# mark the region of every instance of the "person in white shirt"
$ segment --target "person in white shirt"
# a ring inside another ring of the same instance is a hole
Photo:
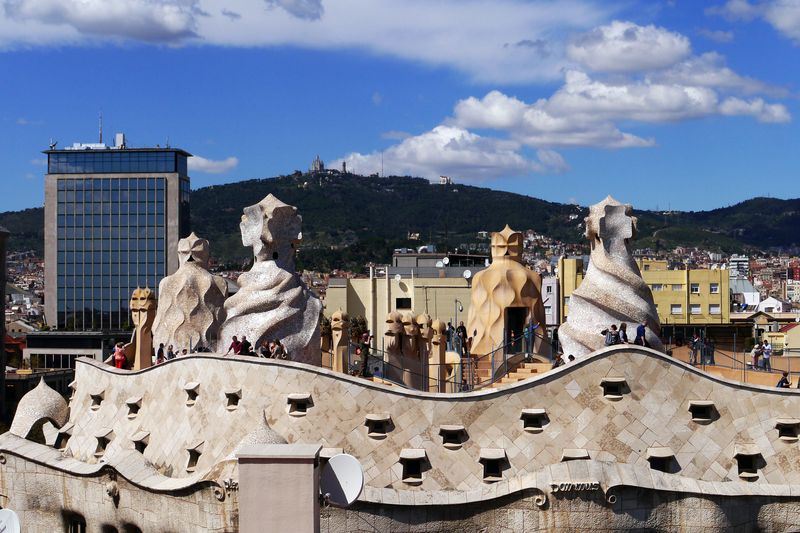
[[[771,371],[770,357],[772,353],[772,347],[768,340],[763,344],[763,363],[765,371]]]

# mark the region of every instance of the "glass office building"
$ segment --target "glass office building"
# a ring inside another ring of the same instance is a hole
[[[45,310],[48,323],[64,330],[89,330],[112,331],[130,329],[129,299],[136,286],[157,289],[160,280],[177,269],[177,240],[189,234],[189,178],[187,172],[187,151],[170,148],[133,149],[91,144],[60,150],[48,150],[48,172],[46,176],[45,228]]]

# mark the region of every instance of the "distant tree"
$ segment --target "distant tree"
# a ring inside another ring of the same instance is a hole
[[[369,333],[368,325],[366,319],[361,316],[351,317],[349,324],[349,332],[350,337],[353,341],[360,339],[365,333]]]

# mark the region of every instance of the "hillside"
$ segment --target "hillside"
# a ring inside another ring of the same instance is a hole
[[[515,229],[530,229],[567,242],[583,242],[581,222],[587,210],[578,206],[555,203],[517,194],[458,184],[450,186],[433,185],[424,179],[405,177],[370,178],[350,174],[333,177],[315,177],[298,174],[208,187],[192,191],[192,230],[211,241],[211,254],[223,262],[240,265],[249,258],[249,252],[241,245],[238,226],[243,206],[255,203],[270,193],[299,208],[303,218],[304,242],[300,250],[299,266],[327,271],[334,268],[359,269],[367,261],[386,262],[394,248],[431,242],[452,247],[474,242],[477,231],[499,230],[507,223]],[[660,213],[637,210],[640,229],[636,247],[670,249],[678,245],[695,246],[728,252],[800,245],[800,199],[786,200],[756,198],[733,206],[709,211]],[[11,231],[9,250],[43,250],[43,219],[42,208],[0,214],[0,224]],[[419,233],[420,241],[407,241],[408,233]]]

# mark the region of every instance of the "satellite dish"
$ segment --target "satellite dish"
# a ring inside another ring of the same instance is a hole
[[[364,485],[364,477],[361,464],[356,458],[348,454],[337,454],[330,458],[322,471],[320,479],[320,491],[325,501],[331,505],[343,508],[350,506],[362,492]]]
[[[468,269],[463,272],[463,276],[465,279],[469,279],[472,277],[472,273],[471,270]]]
[[[7,509],[0,509],[0,532],[7,533],[21,533],[21,528],[18,516],[14,511]]]
[[[399,274],[397,274],[394,276],[394,280],[398,282],[400,282],[402,278],[403,277]]]
[[[444,262],[442,261],[437,261],[436,263],[436,267],[439,268],[443,268],[444,264]]]
[[[442,259],[442,263],[445,265],[448,265],[450,262],[449,257],[445,257]]]

